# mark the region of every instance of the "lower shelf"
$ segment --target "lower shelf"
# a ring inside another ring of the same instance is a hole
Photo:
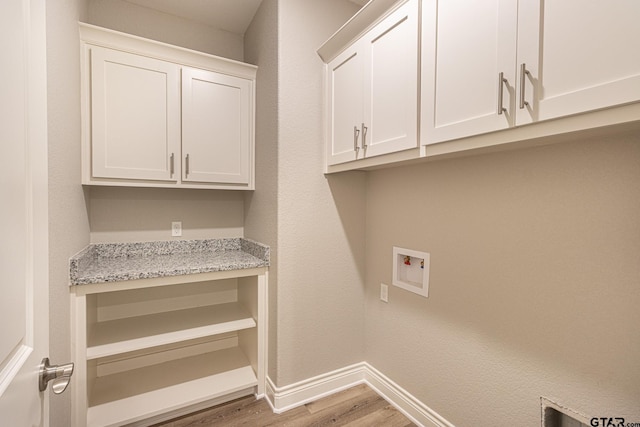
[[[87,426],[92,427],[120,426],[124,424],[132,423],[216,398],[220,396],[251,388],[257,386],[257,378],[245,355],[238,347],[232,348],[168,362],[103,377],[96,378],[89,397],[89,406],[87,416]]]

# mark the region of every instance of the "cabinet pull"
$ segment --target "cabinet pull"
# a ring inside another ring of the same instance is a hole
[[[499,76],[498,97],[497,110],[497,114],[500,115],[507,111],[503,106],[503,94],[504,84],[506,84],[508,80],[504,78],[504,73],[500,71]]]
[[[362,147],[363,151],[367,146],[366,142],[366,138],[368,129],[368,126],[367,128],[363,122],[362,125]]]
[[[522,63],[520,67],[520,94],[519,109],[523,109],[530,104],[525,100],[525,76],[531,76],[530,72],[526,69],[526,64]]]
[[[357,127],[358,126],[354,126],[354,151],[357,153],[359,149],[358,143],[358,139],[360,131]]]
[[[170,175],[173,176],[175,170],[174,167],[174,165],[175,157],[173,152],[170,157]]]
[[[188,177],[190,166],[189,154],[187,154],[185,160],[185,178]]]

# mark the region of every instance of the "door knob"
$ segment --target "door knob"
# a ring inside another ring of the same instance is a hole
[[[60,394],[65,391],[69,383],[74,370],[74,364],[72,363],[61,365],[49,365],[49,358],[44,358],[41,363],[39,371],[39,389],[41,392],[46,390],[49,381],[54,381],[52,387],[54,394]]]

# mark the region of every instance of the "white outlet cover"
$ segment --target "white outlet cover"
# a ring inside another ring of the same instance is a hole
[[[380,294],[380,300],[386,303],[388,303],[388,285],[381,283]]]
[[[171,222],[171,228],[172,236],[174,237],[178,237],[182,236],[182,225],[181,221]]]

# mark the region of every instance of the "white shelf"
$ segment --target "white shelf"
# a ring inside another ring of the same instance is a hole
[[[72,417],[70,427],[145,426],[247,395],[263,396],[265,392],[266,358],[268,272],[266,268],[220,272],[228,275],[212,277],[209,273],[111,283],[102,285],[72,286],[72,321],[75,386],[70,389],[72,396]],[[186,285],[201,282],[202,286]]]
[[[87,426],[92,427],[118,426],[142,420],[210,400],[225,395],[249,389],[248,395],[259,382],[245,355],[238,347],[232,348],[155,365],[103,377],[96,379],[90,397],[87,418]]]
[[[90,332],[86,354],[88,360],[189,340],[209,336],[255,327],[256,323],[253,317],[239,303],[228,303],[218,305],[166,312],[155,314],[96,323]]]

